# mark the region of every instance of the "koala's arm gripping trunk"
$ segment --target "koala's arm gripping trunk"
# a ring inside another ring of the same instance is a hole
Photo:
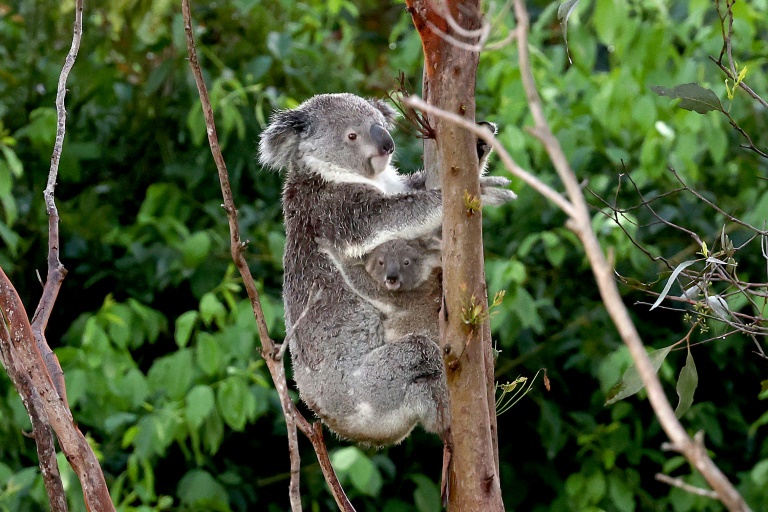
[[[433,234],[441,226],[442,206],[441,194],[438,190],[410,192],[393,196],[382,194],[372,198],[369,189],[366,193],[338,198],[328,202],[337,206],[341,210],[334,213],[333,218],[337,219],[332,232],[327,233],[326,237],[335,241],[346,257],[361,257],[383,243],[396,239],[415,239]]]
[[[476,137],[455,125],[430,117],[430,125],[435,129],[436,140],[425,141],[425,166],[428,172],[439,174],[439,181],[432,175],[427,181],[428,186],[435,187],[438,182],[443,194],[443,267],[444,309],[441,313],[441,344],[446,364],[452,418],[451,433],[453,452],[448,479],[448,510],[471,510],[500,511],[504,510],[499,483],[493,367],[488,321],[466,322],[462,317],[462,306],[473,297],[487,308],[487,297],[484,275],[481,212],[466,208],[465,194],[480,198]],[[462,35],[456,34],[444,17],[450,15],[465,30],[479,29],[481,21],[479,0],[447,0],[438,4],[429,0],[407,0],[408,8],[422,40],[425,59],[423,88],[425,100],[436,107],[473,119],[475,111],[474,95],[478,53],[453,45],[443,36],[434,32],[432,27],[459,40],[467,40]],[[451,13],[436,12],[436,5]]]

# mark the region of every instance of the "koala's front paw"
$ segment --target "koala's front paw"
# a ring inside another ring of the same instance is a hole
[[[511,185],[511,180],[505,177],[501,176],[481,176],[480,179],[480,183],[481,191],[484,191],[485,188],[492,187],[505,187]]]
[[[518,198],[512,190],[501,188],[507,186],[512,182],[508,179],[500,176],[484,176],[480,178],[480,185],[482,201],[482,205],[499,206]]]

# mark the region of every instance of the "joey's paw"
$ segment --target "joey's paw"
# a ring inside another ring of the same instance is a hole
[[[481,194],[482,198],[482,204],[488,206],[500,206],[516,199],[517,195],[511,190],[492,187],[488,187],[483,189]]]

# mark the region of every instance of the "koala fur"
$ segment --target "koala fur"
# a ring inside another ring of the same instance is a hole
[[[323,240],[317,240],[320,251],[327,255],[341,273],[348,287],[381,311],[386,341],[395,341],[410,333],[424,334],[437,341],[439,336],[438,317],[442,297],[441,274],[441,240],[435,237],[425,239],[407,240],[393,240],[380,245],[363,258],[348,258],[337,252]]]
[[[388,131],[396,112],[381,100],[367,100],[351,94],[323,94],[311,98],[294,109],[274,112],[260,139],[260,164],[285,172],[282,202],[286,232],[284,263],[285,324],[290,328],[306,308],[306,315],[296,325],[289,344],[296,384],[305,403],[339,436],[363,443],[380,446],[399,442],[420,422],[426,430],[443,435],[449,423],[438,405],[444,393],[444,368],[436,340],[415,332],[387,343],[382,318],[377,308],[349,288],[336,266],[319,249],[314,239],[321,238],[346,257],[360,257],[385,242],[397,239],[414,239],[431,234],[440,227],[442,215],[441,194],[436,190],[415,190],[422,176],[403,177],[389,164],[395,145]],[[505,178],[481,178],[483,202],[500,205],[514,198],[513,192],[499,188],[509,183]],[[319,290],[310,302],[310,289]]]

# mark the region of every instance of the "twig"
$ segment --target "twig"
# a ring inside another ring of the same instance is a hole
[[[67,55],[59,78],[55,103],[57,112],[57,130],[46,187],[44,191],[44,195],[49,222],[48,257],[48,273],[42,295],[32,320],[32,326],[36,343],[52,380],[65,405],[68,407],[63,373],[57,358],[48,345],[44,333],[60,288],[67,271],[59,260],[60,241],[59,236],[59,217],[54,197],[54,193],[66,127],[66,110],[65,103],[67,79],[78,54],[82,36],[82,22],[83,0],[77,0],[75,7],[75,19],[71,47]]]
[[[723,39],[723,46],[717,60],[710,56],[710,59],[717,64],[720,68],[729,78],[735,82],[738,75],[732,53],[733,17],[732,7],[736,0],[726,0],[726,14],[721,13],[720,4],[720,0],[715,0],[715,4],[721,24],[721,31]],[[739,82],[739,86],[764,107],[768,109],[768,102],[765,101],[743,82]],[[729,67],[724,66],[722,62],[724,54],[727,55]]]
[[[738,84],[743,90],[764,107],[768,109],[768,102],[756,93],[745,83],[742,81]],[[710,56],[709,58],[726,74],[726,76],[732,80],[735,80],[735,78],[730,72],[722,63]]]
[[[209,142],[219,177],[224,202],[223,207],[227,214],[230,232],[231,254],[241,276],[252,306],[258,329],[262,353],[277,390],[288,430],[289,455],[291,464],[291,480],[289,486],[289,497],[293,512],[301,511],[299,488],[299,452],[296,431],[297,426],[309,437],[317,454],[325,478],[340,509],[346,512],[355,512],[353,508],[340,485],[331,465],[323,439],[321,423],[310,424],[296,409],[288,393],[288,387],[283,362],[277,357],[274,341],[270,338],[257,290],[243,253],[245,245],[240,238],[237,214],[229,182],[229,178],[225,162],[219,146],[212,108],[207,90],[198,61],[191,22],[191,14],[188,0],[182,0],[182,11],[190,66],[194,76],[200,98],[205,120]]]
[[[740,225],[762,236],[768,235],[768,231],[761,229],[759,229],[740,219],[724,211],[714,203],[706,198],[702,194],[688,186],[679,175],[675,169],[669,168],[670,171],[683,187],[683,189],[687,191],[706,204],[730,221]]]
[[[716,492],[711,490],[700,488],[686,483],[679,478],[674,478],[658,472],[654,477],[659,481],[681,489],[687,492],[695,495],[717,500],[718,496]]]
[[[568,215],[572,217],[573,206],[560,194],[548,185],[526,170],[516,164],[504,146],[493,135],[486,127],[475,124],[455,114],[442,110],[427,103],[417,96],[402,96],[397,99],[405,104],[454,123],[470,131],[488,143],[498,154],[505,167],[510,173],[520,179],[557,206]]]

